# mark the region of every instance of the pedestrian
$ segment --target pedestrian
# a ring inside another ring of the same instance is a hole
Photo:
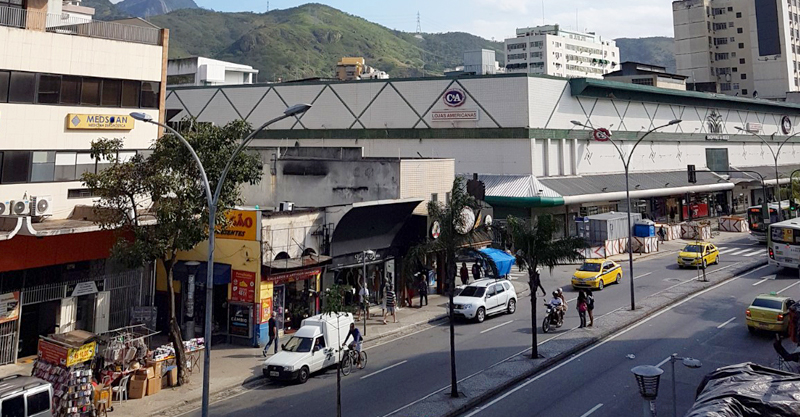
[[[265,358],[267,354],[270,346],[274,343],[274,353],[277,353],[278,346],[277,329],[277,324],[275,318],[276,313],[277,312],[273,311],[268,321],[268,341],[264,347],[262,353]]]
[[[480,279],[481,279],[482,273],[482,269],[477,260],[473,265],[472,267],[472,271],[473,279],[476,281]]]
[[[579,328],[582,328],[586,327],[586,316],[587,306],[586,295],[584,291],[580,289],[577,301],[577,309],[579,313],[580,320],[580,324]]]
[[[366,319],[369,319],[369,291],[365,282],[365,285],[361,287],[359,294],[360,297],[361,309],[363,309]]]
[[[466,286],[468,284],[469,276],[469,271],[467,267],[465,262],[462,262],[462,266],[460,269],[460,276],[462,284]]]
[[[677,212],[675,206],[671,206],[673,207],[670,207],[670,215],[669,213],[670,219],[670,224],[675,223],[675,220]]]
[[[413,301],[414,281],[416,277],[420,275],[419,271],[418,273],[413,274],[415,275],[410,279],[406,278],[404,279],[405,285],[405,296],[408,308],[413,307]]]
[[[391,284],[388,284],[386,288],[385,303],[386,311],[383,316],[383,324],[387,324],[386,319],[387,314],[393,315],[394,323],[397,323],[396,312],[396,302],[395,293]]]
[[[588,327],[592,327],[593,325],[593,319],[594,299],[593,294],[591,290],[587,288],[586,292],[587,310],[589,317],[589,322]]]
[[[546,292],[541,283],[541,278],[540,274],[541,270],[537,267],[534,273],[534,287],[533,285],[534,296],[537,289],[541,289],[542,293],[543,293],[543,297],[546,296]]]
[[[419,281],[417,289],[419,293],[420,303],[419,309],[423,306],[423,299],[424,301],[424,305],[428,304],[427,292],[428,294],[428,284],[426,279],[424,278],[423,278]]]
[[[662,224],[659,229],[658,234],[661,241],[665,241],[666,233],[664,226]]]

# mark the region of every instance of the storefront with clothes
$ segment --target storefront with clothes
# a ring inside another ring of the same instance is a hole
[[[270,286],[273,296],[269,297],[266,293],[262,297],[262,317],[270,318],[269,314],[274,314],[277,328],[285,333],[292,333],[298,329],[303,319],[320,313],[320,293],[321,277],[324,267],[330,260],[328,256],[316,255],[289,260],[291,262],[274,261],[263,267],[262,292]]]

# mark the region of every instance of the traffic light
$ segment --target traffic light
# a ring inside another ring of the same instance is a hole
[[[688,182],[693,184],[697,182],[696,169],[695,165],[687,165],[688,175]]]
[[[794,212],[797,211],[798,206],[797,203],[794,198],[790,198],[790,211]]]

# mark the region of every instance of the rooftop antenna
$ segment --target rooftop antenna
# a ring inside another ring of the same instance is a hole
[[[544,0],[542,0],[542,25],[545,25],[545,4]]]

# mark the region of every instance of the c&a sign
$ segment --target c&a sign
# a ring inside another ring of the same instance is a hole
[[[248,210],[229,210],[226,215],[228,220],[227,226],[223,229],[217,232],[217,236],[221,239],[229,239],[255,241],[260,240],[260,211]]]

